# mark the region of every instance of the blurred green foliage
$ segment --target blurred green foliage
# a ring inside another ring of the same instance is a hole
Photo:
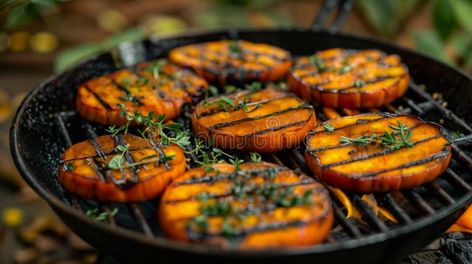
[[[65,0],[0,0],[0,10],[8,10],[8,14],[5,19],[4,28],[8,30],[20,27],[29,23],[35,19],[39,17],[45,17],[53,11],[58,4]]]
[[[384,0],[380,1],[376,0],[357,0],[358,6],[375,33],[388,38],[395,37],[415,14],[421,8],[426,7],[430,10],[432,29],[427,29],[415,30],[412,37],[418,50],[428,53],[450,64],[454,64],[467,70],[472,72],[472,0]]]

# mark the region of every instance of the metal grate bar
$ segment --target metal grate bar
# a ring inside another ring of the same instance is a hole
[[[358,238],[362,236],[362,235],[360,231],[357,226],[349,222],[348,220],[342,211],[337,204],[334,201],[330,204],[332,204],[333,210],[337,220],[339,221],[339,223],[348,234],[354,237]]]
[[[144,234],[150,237],[152,237],[154,236],[149,225],[145,219],[145,218],[139,206],[138,205],[133,203],[128,205],[128,208],[133,215],[135,219],[139,225]]]
[[[410,82],[410,89],[429,102],[436,108],[446,117],[462,127],[470,133],[472,133],[472,128],[462,119],[450,110],[445,107],[431,97],[431,95],[424,91],[422,90],[420,86],[412,82]]]
[[[453,171],[451,169],[447,169],[445,175],[447,175],[452,184],[456,187],[463,190],[463,191],[468,192],[472,191],[472,188],[459,176]]]
[[[454,144],[451,145],[451,146],[453,154],[455,154],[461,161],[467,165],[468,169],[472,171],[472,158],[470,157],[456,145]]]
[[[420,195],[413,190],[403,190],[402,193],[415,207],[423,213],[425,214],[432,215],[436,212],[435,211]]]
[[[389,229],[385,224],[372,210],[367,203],[362,200],[358,195],[353,195],[353,199],[354,203],[358,206],[356,206],[369,223],[378,230],[383,232],[387,232]]]
[[[391,195],[391,194],[385,194],[384,196],[384,200],[387,205],[394,215],[398,218],[404,223],[409,224],[413,223],[412,219],[410,217],[400,206]]]
[[[434,193],[437,195],[440,201],[447,205],[456,203],[455,202],[455,200],[440,186],[435,182],[432,182],[426,185],[426,187],[428,187]]]

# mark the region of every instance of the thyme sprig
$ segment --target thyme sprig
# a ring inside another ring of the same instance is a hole
[[[323,60],[324,59],[322,59],[316,55],[313,55],[309,57],[311,63],[316,67],[319,72],[323,72],[323,71],[327,70],[327,68]]]
[[[411,128],[405,124],[397,120],[397,126],[390,125],[389,127],[394,131],[390,132],[384,131],[383,135],[376,134],[366,135],[361,136],[356,138],[351,138],[343,136],[340,137],[340,143],[342,144],[362,146],[366,146],[374,143],[378,143],[384,147],[392,150],[396,150],[405,147],[412,147],[414,142],[411,142],[412,132]]]
[[[113,169],[118,169],[122,168],[123,164],[124,155],[125,155],[129,148],[129,145],[127,144],[125,145],[118,145],[116,148],[120,153],[116,155],[110,160],[108,164],[108,168]]]
[[[105,221],[108,217],[109,216],[113,217],[118,213],[118,209],[115,207],[112,211],[108,212],[102,212],[97,208],[90,209],[86,211],[86,215],[98,221]]]

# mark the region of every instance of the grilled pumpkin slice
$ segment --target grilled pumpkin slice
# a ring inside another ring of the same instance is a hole
[[[349,50],[336,48],[318,52],[311,56],[300,57],[295,63],[289,74],[288,83],[291,90],[307,100],[320,105],[328,107],[361,108],[377,107],[388,104],[400,97],[406,92],[410,78],[407,67],[401,63],[400,57],[396,55],[388,55],[378,50]]]
[[[318,178],[329,184],[344,190],[360,192],[382,192],[415,187],[432,180],[447,169],[451,156],[450,142],[445,136],[443,129],[437,124],[426,122],[417,116],[381,114],[364,114],[333,119],[326,122],[314,129],[307,138],[306,160],[309,166]]]
[[[180,115],[182,107],[185,103],[192,103],[192,99],[200,96],[207,87],[206,81],[187,69],[160,60],[158,61],[144,63],[137,66],[132,70],[125,69],[87,81],[81,85],[78,89],[76,100],[76,107],[79,114],[85,119],[102,124],[111,125],[121,125],[127,122],[126,118],[120,115],[121,108],[125,107],[128,111],[133,113],[136,111],[146,116],[150,111],[156,114],[165,114],[167,119],[171,119]]]
[[[63,155],[63,163],[58,167],[59,182],[70,192],[86,198],[110,202],[137,202],[151,199],[161,194],[171,179],[185,172],[186,160],[183,152],[176,144],[164,147],[152,139],[146,139],[129,134],[114,136],[107,135],[73,145],[66,150]]]
[[[273,152],[294,146],[303,140],[304,136],[313,128],[316,123],[313,107],[294,95],[274,89],[268,88],[257,92],[241,91],[226,95],[211,98],[198,104],[192,116],[192,125],[196,135],[220,148],[244,150],[263,152]]]
[[[255,81],[275,81],[280,79],[286,75],[292,63],[290,53],[280,48],[265,44],[255,43],[244,41],[223,40],[219,41],[188,45],[176,48],[170,51],[169,56],[170,60],[176,64],[191,68],[211,82],[216,82],[221,84],[230,83],[237,83]]]
[[[333,216],[328,192],[322,185],[304,174],[297,174],[285,167],[265,162],[258,163],[243,163],[238,168],[229,164],[221,164],[213,165],[210,169],[201,167],[192,169],[174,181],[166,190],[161,200],[158,217],[161,225],[168,236],[173,239],[182,241],[203,243],[223,247],[254,248],[295,246],[311,245],[324,241],[332,226]]]

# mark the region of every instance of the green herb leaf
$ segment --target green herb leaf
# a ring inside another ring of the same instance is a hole
[[[323,126],[325,130],[325,131],[329,132],[333,132],[334,130],[334,128],[331,124],[327,123],[323,125]]]
[[[326,70],[327,69],[323,60],[317,56],[316,55],[312,55],[311,57],[310,55],[310,62],[317,68],[319,72],[322,72]]]
[[[255,163],[261,162],[262,158],[262,157],[259,153],[253,152],[251,152],[250,155],[251,161]]]

